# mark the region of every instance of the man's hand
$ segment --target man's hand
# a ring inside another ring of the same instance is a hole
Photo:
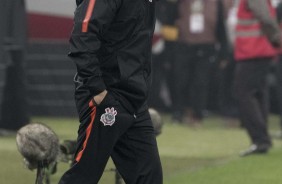
[[[277,36],[273,38],[274,39],[270,41],[272,45],[274,48],[278,48],[278,49],[282,47],[282,35],[280,34],[278,35]]]
[[[93,97],[94,101],[95,101],[96,105],[99,105],[103,100],[107,94],[107,90],[104,90],[104,91],[97,95]]]

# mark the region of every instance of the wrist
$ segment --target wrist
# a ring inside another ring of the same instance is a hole
[[[98,105],[103,101],[103,100],[107,94],[107,90],[105,90],[100,93],[94,96],[93,99],[97,106]]]

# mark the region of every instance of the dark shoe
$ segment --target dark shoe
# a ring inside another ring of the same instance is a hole
[[[272,145],[266,144],[257,145],[259,144],[254,144],[252,145],[248,148],[248,149],[241,152],[240,155],[242,157],[248,156],[254,154],[266,154],[271,146]]]

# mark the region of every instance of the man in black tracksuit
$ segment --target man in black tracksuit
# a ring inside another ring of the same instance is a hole
[[[99,181],[110,155],[118,170],[127,184],[162,184],[162,170],[154,131],[146,102],[151,78],[151,42],[153,34],[155,21],[155,0],[77,0],[77,6],[74,19],[74,28],[70,40],[70,55],[77,67],[77,73],[74,79],[76,85],[75,98],[80,120],[80,126],[78,131],[77,148],[74,164],[61,178],[59,184],[95,184]]]

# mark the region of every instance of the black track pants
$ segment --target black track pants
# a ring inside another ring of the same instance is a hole
[[[151,120],[148,111],[135,115],[130,114],[109,92],[102,103],[98,106],[94,106],[92,100],[89,104],[85,117],[81,122],[78,134],[78,140],[77,152],[75,156],[75,163],[63,176],[58,184],[97,184],[103,173],[105,167],[110,156],[111,156],[119,172],[122,176],[126,184],[162,184],[162,172],[160,160],[158,152],[156,140]]]
[[[234,84],[235,94],[237,99],[240,116],[242,122],[248,133],[253,144],[267,144],[271,145],[271,141],[267,125],[269,100],[268,99],[268,94],[267,75],[269,71],[271,63],[271,58],[263,58],[261,59],[254,59],[246,61],[238,62],[236,65]]]

